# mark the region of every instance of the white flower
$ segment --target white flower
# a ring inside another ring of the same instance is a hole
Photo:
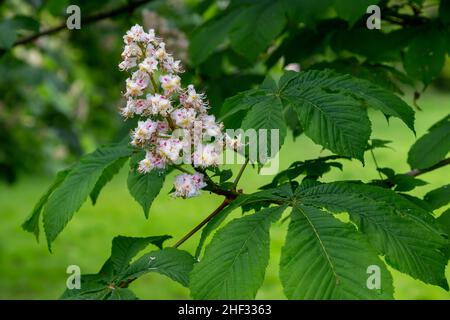
[[[196,147],[196,149],[193,155],[193,162],[195,167],[204,167],[202,168],[218,165],[220,160],[220,153],[219,151],[214,144],[201,144]]]
[[[162,121],[158,121],[157,126],[157,130],[158,134],[166,134],[168,132],[169,126],[166,120]]]
[[[138,123],[138,127],[133,131],[132,136],[132,145],[139,146],[143,146],[144,144],[152,139],[152,135],[156,132],[157,128],[157,122],[153,121],[149,119],[145,121],[139,121]]]
[[[227,147],[234,150],[239,151],[243,149],[244,145],[242,142],[241,134],[238,134],[235,138],[231,138],[228,134],[225,134],[225,143]]]
[[[132,79],[135,83],[141,90],[145,90],[148,86],[150,82],[150,78],[149,74],[143,71],[139,70],[132,74]]]
[[[182,150],[183,146],[183,142],[178,139],[174,138],[164,139],[164,138],[158,140],[158,149],[159,154],[175,163],[178,159],[179,159],[181,150]]]
[[[165,43],[163,42],[161,42],[155,52],[154,55],[158,60],[162,62],[166,59],[168,55],[165,49]]]
[[[205,134],[211,137],[216,137],[221,135],[222,133],[223,126],[220,122],[220,124],[216,123],[214,115],[202,115],[199,120],[201,121],[202,125],[202,129],[204,130]]]
[[[141,173],[147,173],[156,168],[159,169],[164,169],[166,165],[166,164],[165,160],[161,157],[153,153],[154,152],[147,151],[146,154],[145,158],[139,162],[138,171]]]
[[[136,58],[132,58],[128,57],[129,58],[124,59],[118,66],[121,71],[125,71],[130,69],[136,66],[137,64],[137,60]]]
[[[201,94],[197,93],[193,85],[191,84],[192,85],[188,85],[187,91],[183,93],[180,97],[180,102],[185,106],[194,108],[198,110],[202,113],[206,112],[207,107],[207,103],[204,100],[204,94]]]
[[[192,175],[184,173],[176,176],[174,184],[175,191],[173,196],[185,198],[189,198],[200,195],[200,189],[206,186],[206,184],[203,179],[203,175],[200,173],[196,173]]]
[[[136,24],[129,30],[123,38],[125,44],[129,44],[133,42],[138,42],[145,41],[147,36],[143,29],[141,25]]]
[[[167,56],[165,60],[163,62],[163,66],[164,70],[171,74],[176,73],[181,73],[183,70],[181,66],[181,61],[177,60],[175,61],[173,57],[171,56]]]
[[[159,80],[160,80],[161,86],[164,90],[165,95],[168,96],[172,94],[181,90],[181,80],[179,76],[175,75],[164,75],[162,76],[161,76]]]
[[[171,112],[172,112],[173,108],[171,104],[170,100],[159,94],[154,94],[156,95],[147,95],[147,99],[150,101],[152,108],[152,113],[155,115],[159,114],[165,117],[166,116]]]
[[[171,116],[174,121],[176,125],[182,128],[192,128],[194,124],[196,113],[194,109],[186,109],[182,108],[184,109],[178,109],[174,110],[171,114]]]
[[[148,116],[150,115],[152,111],[150,102],[145,99],[137,99],[135,100],[134,101],[135,108],[135,112],[137,115],[144,116]]]
[[[148,42],[156,42],[157,40],[155,34],[155,30],[153,29],[149,29],[148,33],[145,33],[142,37],[143,41]]]
[[[139,69],[148,73],[151,74],[155,71],[158,70],[158,62],[155,58],[151,57],[146,57],[139,65]]]
[[[121,55],[123,59],[125,59],[133,57],[140,56],[143,54],[141,49],[136,43],[132,42],[124,47],[124,49]]]
[[[134,117],[134,116],[137,112],[136,111],[136,107],[135,102],[130,96],[127,101],[127,105],[123,108],[121,108],[120,113],[126,119]]]
[[[133,80],[129,78],[126,81],[126,89],[125,96],[129,97],[130,96],[135,97],[143,94],[142,87],[139,85]]]

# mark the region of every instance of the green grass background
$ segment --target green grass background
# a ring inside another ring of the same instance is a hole
[[[57,299],[65,287],[67,265],[79,265],[83,273],[96,273],[110,253],[110,242],[115,235],[139,236],[169,234],[174,237],[165,244],[172,244],[206,216],[222,201],[219,197],[206,194],[191,200],[174,200],[168,195],[172,179],[168,177],[165,187],[151,208],[149,221],[145,219],[142,210],[129,194],[126,188],[127,169],[125,167],[102,192],[95,207],[86,202],[54,243],[53,254],[48,253],[43,236],[37,244],[32,235],[23,231],[20,225],[53,178],[49,176],[24,177],[14,186],[0,185],[0,299]],[[416,137],[402,122],[392,118],[389,125],[379,112],[370,111],[373,124],[372,138],[393,140],[392,149],[377,149],[375,153],[380,166],[389,166],[401,173],[409,170],[406,160],[408,151]],[[131,287],[140,299],[189,299],[189,291],[180,285],[158,274],[149,274],[132,283]],[[278,277],[278,263],[287,225],[278,223],[272,227],[271,258],[264,283],[256,297],[260,299],[285,299]],[[418,112],[416,126],[419,137],[435,122],[447,114],[450,109],[450,94],[428,91],[419,102],[424,112]],[[397,299],[450,299],[450,294],[440,288],[425,284],[393,270]],[[280,168],[284,168],[294,161],[308,159],[329,154],[303,136],[294,141],[290,136],[283,146],[280,155]],[[322,181],[356,179],[366,181],[378,177],[370,153],[366,153],[366,166],[357,161],[344,161],[344,171],[333,169]],[[422,196],[431,189],[449,182],[450,166],[422,176],[429,184],[414,190],[412,194]],[[245,172],[240,185],[246,192],[256,191],[257,187],[271,180],[272,176],[259,176],[252,168]],[[199,239],[198,234],[180,247],[193,253]],[[240,216],[240,211],[235,211],[230,219]],[[450,280],[450,271],[448,266],[446,275]]]

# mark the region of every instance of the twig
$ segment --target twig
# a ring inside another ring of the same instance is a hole
[[[238,183],[241,178],[244,171],[246,167],[249,162],[249,158],[246,158],[246,159],[239,172],[234,182],[233,183],[233,190],[236,190]]]
[[[450,164],[450,158],[447,158],[443,160],[434,165],[424,169],[414,169],[407,173],[405,174],[414,177],[416,177],[423,174],[440,168]]]
[[[443,160],[434,165],[427,168],[421,169],[414,169],[404,174],[412,177],[416,177],[421,175],[435,170],[443,167],[450,164],[450,158],[447,158]],[[395,186],[395,182],[390,179],[382,179],[382,180],[388,187],[392,187]]]
[[[130,13],[134,11],[138,7],[153,0],[137,0],[135,1],[130,1],[125,5],[102,12],[96,13],[81,19],[81,24],[84,25],[90,24],[107,18],[111,18],[126,13]],[[57,26],[36,33],[18,40],[12,45],[13,47],[31,42],[41,37],[50,35],[61,31],[67,29],[66,22],[64,22]]]
[[[216,208],[213,212],[202,221],[183,237],[172,247],[176,248],[178,247],[182,244],[198,231],[213,218],[229,205],[232,200],[225,198],[225,199],[221,204],[220,206]]]

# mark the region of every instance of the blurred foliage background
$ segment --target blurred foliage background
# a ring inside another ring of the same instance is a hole
[[[402,95],[417,111],[416,132],[419,137],[434,123],[448,114],[450,107],[450,65],[447,52],[450,48],[449,32],[450,2],[416,0],[404,1],[354,1],[354,6],[345,5],[346,1],[324,0],[313,1],[299,0],[264,1],[136,0],[75,1],[61,0],[0,0],[0,228],[0,299],[54,299],[64,290],[66,276],[65,269],[70,264],[78,264],[84,273],[96,272],[109,253],[111,239],[118,234],[137,236],[165,233],[173,235],[175,240],[201,220],[221,200],[209,195],[187,201],[171,200],[168,194],[171,186],[167,185],[152,207],[149,221],[145,220],[140,209],[126,190],[126,168],[103,191],[95,208],[86,203],[56,243],[53,254],[49,254],[44,243],[36,244],[32,236],[22,231],[20,225],[56,172],[101,144],[124,138],[131,125],[122,121],[117,112],[124,102],[121,96],[126,75],[117,69],[123,45],[122,36],[135,22],[154,29],[165,39],[170,50],[186,64],[186,71],[183,77],[184,84],[193,83],[207,93],[214,113],[219,114],[224,99],[261,83],[266,73],[278,76],[285,69],[329,68],[370,80]],[[392,167],[398,172],[408,172],[407,151],[417,138],[399,121],[393,118],[388,124],[382,114],[370,112],[374,127],[372,138],[392,140],[391,149],[377,149],[376,154],[380,167]],[[298,123],[291,123],[292,135],[280,152],[281,169],[293,162],[328,154],[304,136]],[[186,288],[152,273],[131,286],[140,298],[189,298]],[[439,288],[427,285],[395,272],[396,298],[417,299],[449,299],[450,294]],[[286,227],[280,223],[273,229],[272,257],[265,283],[257,298],[280,299],[284,298],[277,275],[277,261]],[[334,168],[323,180],[361,179],[367,181],[378,176],[372,157],[367,157],[365,167],[355,161],[344,162],[344,172]],[[419,196],[448,182],[450,171],[447,167],[422,177],[428,184],[409,193]],[[373,2],[382,6],[382,30],[367,30],[365,8]],[[65,29],[66,7],[74,4],[81,8],[81,30]],[[242,188],[249,192],[270,181],[272,177],[258,176],[255,171],[248,171],[242,180]],[[292,6],[295,10],[281,23],[273,12],[265,11],[275,4]],[[248,30],[246,37],[237,40],[233,33],[235,28]],[[61,26],[60,30],[33,39],[33,35]],[[184,249],[194,249],[198,238],[191,238]],[[248,15],[234,16],[243,9]]]

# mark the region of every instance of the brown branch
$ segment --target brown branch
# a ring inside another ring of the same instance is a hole
[[[443,160],[434,165],[427,168],[421,169],[414,169],[404,174],[412,177],[416,177],[421,175],[435,170],[443,167],[450,164],[450,158],[447,158]],[[380,180],[383,182],[391,189],[394,185],[395,187],[395,182],[390,179]]]
[[[225,198],[225,199],[221,204],[220,206],[216,208],[213,212],[202,221],[183,237],[172,247],[176,248],[178,247],[182,244],[198,231],[213,218],[229,205],[232,200]]]
[[[450,164],[450,158],[447,158],[443,160],[434,165],[424,169],[414,169],[407,173],[405,174],[414,177],[416,177],[423,174],[440,168]]]
[[[81,24],[86,25],[108,18],[115,17],[125,13],[132,13],[136,8],[153,0],[137,0],[135,1],[130,1],[125,5],[102,12],[96,13],[81,19]],[[66,25],[66,21],[57,26],[36,33],[18,40],[13,44],[13,47],[31,42],[41,37],[50,35],[61,31],[67,28]]]

